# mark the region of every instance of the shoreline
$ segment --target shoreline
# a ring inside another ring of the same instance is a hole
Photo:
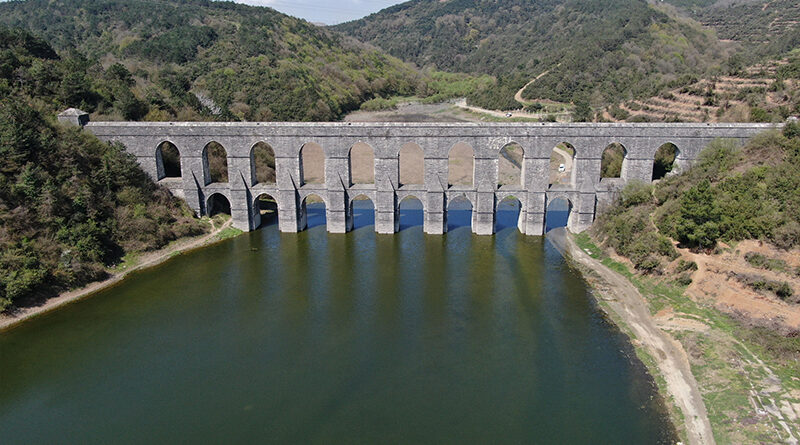
[[[57,296],[49,299],[43,304],[19,309],[12,315],[0,314],[0,334],[11,330],[35,318],[87,298],[97,293],[120,283],[130,274],[134,272],[148,269],[162,264],[176,256],[211,245],[223,240],[217,236],[232,225],[232,220],[228,220],[218,228],[214,228],[210,233],[195,237],[177,241],[174,245],[165,247],[159,250],[143,253],[140,262],[126,270],[111,274],[107,279],[90,283],[81,288],[61,293]]]
[[[707,410],[695,376],[692,374],[688,356],[680,343],[668,333],[659,328],[648,307],[645,299],[638,290],[627,278],[612,270],[590,256],[579,247],[571,234],[564,229],[557,229],[548,234],[548,239],[556,245],[570,261],[591,272],[593,276],[583,273],[584,277],[590,285],[601,308],[612,311],[623,324],[620,328],[629,335],[631,343],[635,349],[641,349],[655,361],[656,370],[665,382],[665,392],[660,392],[666,403],[671,403],[679,410],[683,417],[683,424],[674,426],[685,433],[689,443],[701,445],[716,443],[708,416]]]

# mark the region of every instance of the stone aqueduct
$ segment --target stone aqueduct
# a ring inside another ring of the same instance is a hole
[[[229,200],[234,227],[247,231],[259,228],[261,215],[255,199],[266,192],[277,201],[279,226],[282,232],[297,232],[306,228],[306,196],[319,195],[325,203],[328,232],[343,233],[353,228],[352,200],[361,195],[369,196],[375,207],[375,230],[380,233],[395,233],[399,228],[399,202],[412,195],[423,203],[424,231],[430,234],[446,233],[448,203],[458,197],[466,197],[472,205],[472,232],[486,235],[494,233],[496,205],[508,197],[516,197],[521,205],[518,229],[527,235],[543,235],[548,201],[563,197],[570,202],[568,229],[578,232],[590,227],[599,208],[611,202],[614,192],[631,179],[651,182],[655,152],[664,143],[673,143],[678,149],[675,167],[680,170],[695,160],[702,148],[716,138],[729,138],[741,142],[772,126],[767,124],[682,124],[500,123],[496,124],[440,123],[186,123],[88,122],[72,119],[103,140],[120,142],[136,157],[145,171],[187,202],[199,214],[206,214],[210,197],[215,194],[224,195]],[[448,186],[448,153],[456,143],[468,143],[474,150],[473,186]],[[424,152],[424,184],[399,184],[399,150],[406,143],[416,143]],[[553,147],[565,141],[576,148],[570,185],[549,186],[549,164]],[[524,149],[520,184],[498,186],[498,158],[501,149],[513,141]],[[352,184],[350,150],[358,142],[368,144],[374,151],[374,184]],[[310,141],[324,148],[324,184],[304,184],[301,148]],[[266,143],[274,149],[276,182],[268,184],[257,183],[254,169],[253,147],[260,142]],[[228,183],[211,183],[205,146],[213,141],[221,144],[227,151]],[[620,178],[601,179],[601,154],[612,143],[622,144],[626,151]],[[163,174],[158,148],[166,140],[179,149],[181,178],[160,181]]]

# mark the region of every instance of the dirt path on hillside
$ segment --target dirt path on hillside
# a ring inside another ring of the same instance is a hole
[[[107,280],[91,283],[82,288],[63,293],[56,297],[48,299],[43,305],[21,308],[10,314],[0,314],[0,332],[7,330],[29,319],[84,298],[98,291],[111,286],[119,282],[132,272],[152,267],[167,260],[176,254],[192,250],[213,242],[216,236],[232,224],[231,218],[219,227],[213,227],[212,233],[180,241],[166,248],[160,250],[142,254],[138,264],[124,271],[113,274]]]
[[[525,89],[538,80],[542,77],[548,74],[551,71],[548,69],[540,74],[536,77],[527,83],[515,94],[514,99],[519,103],[523,105],[528,105],[534,103],[534,101],[528,101],[523,98],[522,95]],[[560,63],[556,66],[556,67],[560,66]]]
[[[554,229],[547,234],[548,239],[568,253],[573,260],[596,273],[601,281],[595,285],[600,297],[630,328],[635,336],[647,349],[656,360],[660,371],[666,381],[667,389],[684,416],[688,438],[691,444],[714,444],[715,442],[705,406],[697,383],[692,373],[687,356],[680,343],[659,328],[643,297],[628,279],[605,266],[580,249],[565,229]]]

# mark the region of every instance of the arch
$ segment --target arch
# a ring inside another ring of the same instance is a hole
[[[670,174],[673,170],[675,165],[675,160],[678,158],[679,150],[677,146],[670,142],[668,142],[661,145],[657,150],[654,156],[653,173],[652,180],[658,180],[663,178]]]
[[[255,211],[256,216],[254,220],[256,228],[277,224],[278,220],[278,207],[277,202],[273,196],[263,192],[254,199],[253,208]]]
[[[159,144],[156,149],[157,179],[182,178],[181,165],[181,157],[178,148],[172,143],[168,141],[164,141]]]
[[[472,227],[473,206],[472,202],[463,194],[459,194],[449,199],[446,211],[447,227],[448,231],[461,227]]]
[[[522,210],[522,201],[515,196],[509,195],[502,199],[497,205],[495,213],[495,232],[499,232],[506,229],[513,228],[517,228],[521,227],[522,219],[524,217],[524,213]]]
[[[323,150],[321,146],[313,142],[310,142],[303,145],[300,151],[300,180],[301,184],[325,184],[325,158]]]
[[[547,203],[545,217],[545,233],[555,228],[565,227],[569,228],[572,221],[572,217],[573,203],[567,196],[557,196],[547,200]]]
[[[220,193],[214,193],[209,196],[206,202],[206,212],[207,216],[212,217],[221,214],[231,215],[231,207],[230,202],[224,194]]]
[[[515,142],[510,142],[501,148],[498,154],[498,171],[497,178],[499,186],[508,185],[516,185],[523,186],[524,156],[524,150],[522,146]]]
[[[621,178],[624,169],[625,160],[628,152],[622,144],[615,142],[607,146],[602,153],[601,162],[601,179],[608,178]]]
[[[215,183],[228,183],[228,168],[227,153],[224,147],[216,141],[211,141],[203,148],[203,159],[204,171],[206,178],[206,184]]]
[[[323,198],[316,194],[312,193],[303,198],[301,207],[302,209],[302,214],[305,221],[304,226],[307,228],[311,228],[327,224],[326,213],[326,204]]]
[[[412,184],[419,185],[424,184],[424,152],[418,144],[414,143],[407,143],[402,145],[398,153],[398,172],[400,185]]]
[[[448,185],[459,186],[474,186],[474,174],[475,156],[473,148],[468,143],[458,142],[450,150],[448,156]]]
[[[367,196],[361,193],[350,201],[350,213],[352,216],[352,229],[357,229],[368,226],[374,226],[375,222],[375,209],[373,201]]]
[[[413,195],[409,195],[400,200],[398,205],[399,221],[399,226],[401,231],[414,226],[424,226],[424,204],[420,199]]]
[[[253,145],[250,152],[250,157],[252,180],[253,183],[272,184],[276,182],[275,154],[273,148],[267,143],[260,141]]]
[[[576,151],[573,145],[568,142],[562,141],[552,148],[550,159],[549,168],[549,185],[553,186],[574,184],[574,167],[576,155]]]
[[[375,164],[374,149],[368,144],[362,142],[358,142],[350,148],[348,155],[348,161],[350,166],[351,180],[351,184],[375,184]]]

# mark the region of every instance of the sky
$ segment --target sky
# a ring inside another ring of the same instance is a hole
[[[327,24],[335,24],[360,18],[395,4],[401,3],[405,0],[276,0],[233,0],[239,3],[261,6],[268,6],[286,14],[302,18],[310,22],[319,22]]]

